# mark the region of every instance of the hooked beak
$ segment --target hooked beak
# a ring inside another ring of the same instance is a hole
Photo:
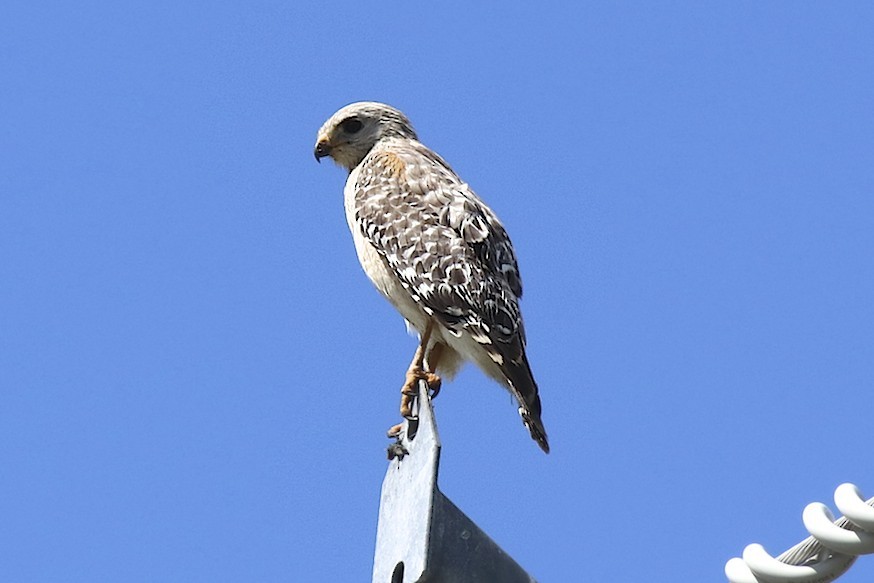
[[[325,140],[319,140],[316,145],[314,151],[314,156],[317,162],[320,162],[320,159],[330,155],[332,149],[329,143]]]

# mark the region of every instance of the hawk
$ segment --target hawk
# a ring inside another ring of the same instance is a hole
[[[512,393],[518,403],[523,422],[538,445],[548,454],[549,446],[541,415],[541,400],[525,353],[526,340],[519,305],[522,288],[515,252],[505,229],[495,214],[440,156],[420,142],[407,116],[391,106],[375,102],[357,102],[342,108],[330,117],[319,130],[314,153],[317,160],[328,156],[350,172],[344,188],[345,212],[360,263],[374,285],[420,335],[420,341],[402,388],[401,413],[405,418],[411,415],[410,403],[419,379],[424,379],[435,394],[440,388],[440,374],[451,379],[464,361],[471,361]],[[397,435],[400,426],[393,427],[389,435]]]

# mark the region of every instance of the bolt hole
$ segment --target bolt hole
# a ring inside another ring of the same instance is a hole
[[[393,572],[392,576],[391,583],[403,583],[404,575],[404,562],[399,562],[396,566]]]
[[[407,420],[407,434],[406,436],[407,440],[412,441],[415,439],[418,430],[419,422],[418,416],[417,418]]]

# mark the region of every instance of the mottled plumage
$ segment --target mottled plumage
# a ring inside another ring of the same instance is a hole
[[[316,158],[329,155],[350,171],[344,192],[347,219],[364,270],[382,294],[399,310],[412,327],[423,333],[431,321],[435,323],[426,352],[426,361],[442,374],[451,376],[464,360],[471,360],[512,392],[519,403],[521,415],[533,438],[548,452],[548,443],[542,422],[540,398],[525,353],[525,335],[518,303],[523,291],[514,250],[505,229],[491,209],[482,202],[441,157],[420,143],[406,116],[384,103],[361,102],[344,107],[332,116],[319,131]]]

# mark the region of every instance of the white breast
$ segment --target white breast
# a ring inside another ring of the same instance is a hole
[[[412,298],[388,266],[385,260],[365,237],[356,220],[354,207],[355,183],[359,171],[357,167],[349,175],[344,190],[344,205],[347,222],[350,229],[360,264],[370,280],[380,292],[401,314],[412,328],[421,334],[427,326],[429,317]],[[502,377],[495,374],[496,366],[488,358],[478,354],[482,350],[466,333],[459,338],[455,337],[438,324],[432,334],[430,346],[440,343],[447,345],[442,355],[440,363],[440,372],[447,379],[453,377],[465,359],[474,360],[491,376],[506,384]]]
[[[359,261],[364,271],[381,294],[389,300],[408,322],[420,332],[426,328],[427,317],[423,310],[415,303],[388,266],[385,260],[365,237],[357,223],[354,210],[355,182],[359,169],[357,168],[350,173],[344,189],[344,203],[347,222],[351,232]]]

